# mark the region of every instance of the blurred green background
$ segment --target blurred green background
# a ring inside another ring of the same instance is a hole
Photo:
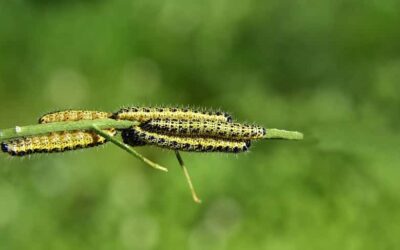
[[[111,145],[82,151],[15,159],[3,154],[0,158],[0,249],[285,249],[400,249],[400,156],[399,152],[400,70],[400,2],[396,0],[274,1],[209,0],[201,1],[173,0],[168,1],[104,0],[0,0],[0,128],[35,123],[42,113],[59,109],[76,108],[114,111],[125,105],[153,105],[164,104],[219,108],[231,112],[238,121],[254,122],[269,127],[303,131],[306,137],[303,142],[263,141],[256,143],[250,153],[236,156],[219,154],[183,154],[203,203],[199,206],[193,203],[182,173],[172,152],[155,148],[140,148],[140,152],[170,169],[168,174],[152,170],[131,156]]]

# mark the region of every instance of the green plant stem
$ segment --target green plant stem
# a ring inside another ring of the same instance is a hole
[[[107,134],[102,130],[109,129],[125,129],[130,127],[139,125],[139,122],[122,120],[106,119],[99,119],[97,120],[91,120],[59,122],[24,126],[18,126],[11,128],[0,130],[0,142],[23,137],[35,136],[54,132],[83,130],[84,131],[93,131],[95,132],[142,161],[153,168],[167,172],[167,169],[151,161],[140,154],[127,145]],[[274,129],[268,129],[264,139],[276,139],[299,140],[303,140],[303,134],[299,132]],[[195,201],[199,203],[202,202],[197,197],[188,172],[182,159],[178,151],[175,151],[179,163],[183,170]]]
[[[17,138],[41,135],[42,134],[46,134],[54,132],[83,130],[86,131],[93,131],[128,152],[132,155],[144,162],[148,165],[156,169],[164,171],[169,171],[167,169],[151,161],[135,151],[127,145],[119,141],[103,131],[101,130],[108,129],[122,129],[131,127],[139,124],[138,122],[130,121],[124,121],[109,119],[99,119],[97,120],[92,120],[61,122],[23,126],[18,126],[11,128],[0,130],[0,141],[5,141]]]
[[[100,129],[97,125],[92,125],[92,130],[109,141],[113,143],[117,146],[126,151],[135,157],[142,161],[149,166],[158,170],[162,170],[163,171],[168,172],[168,169],[159,165],[160,164],[155,163],[152,161],[146,158],[145,157],[134,150],[129,146],[116,139]]]
[[[13,128],[4,129],[0,130],[0,141],[6,141],[15,138],[25,137],[51,133],[52,132],[70,131],[79,130],[92,130],[94,125],[95,127],[101,129],[112,129],[110,128],[121,129],[128,128],[139,124],[138,122],[132,121],[119,120],[109,119],[100,119],[96,120],[88,120],[68,122],[59,122],[43,124],[39,124],[24,126],[17,126]]]
[[[295,140],[303,140],[304,136],[302,133],[295,131],[289,131],[277,129],[267,129],[266,132],[264,139],[276,139]]]
[[[175,150],[175,153],[179,163],[183,171],[188,184],[194,201],[195,202],[199,204],[201,203],[201,201],[198,196],[192,183],[191,178],[182,158],[179,152],[180,151]]]
[[[4,129],[0,130],[0,141],[6,141],[11,139],[16,138],[46,134],[53,132],[67,131],[82,130],[92,130],[94,125],[99,129],[109,129],[113,128],[118,129],[130,128],[128,127],[139,125],[139,122],[123,120],[105,119],[99,119],[97,120],[89,120],[69,122],[59,122],[43,124],[39,124],[24,126],[17,126],[13,128]],[[299,132],[295,131],[289,131],[277,129],[268,129],[264,139],[276,139],[299,140],[303,140],[303,134]]]

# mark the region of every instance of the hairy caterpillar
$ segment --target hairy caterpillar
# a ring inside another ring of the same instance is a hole
[[[106,139],[93,132],[87,131],[67,131],[63,132],[55,132],[45,135],[30,137],[24,137],[1,143],[1,147],[2,151],[14,156],[22,156],[35,153],[44,153],[61,152],[83,148],[87,148],[97,146],[105,143]],[[92,120],[109,118],[113,113],[95,111],[77,110],[67,110],[63,111],[58,111],[49,113],[42,116],[39,120],[40,124],[49,123],[67,121]],[[117,133],[115,129],[103,130],[111,136],[113,136]]]
[[[95,111],[83,110],[64,110],[62,111],[57,111],[48,113],[39,118],[39,123],[43,124],[46,123],[50,123],[66,121],[94,120],[99,119],[104,119],[112,117],[112,113],[108,112]],[[106,143],[106,140],[100,136],[101,140],[97,140],[97,143],[93,145],[89,143],[87,147],[91,147],[99,145]],[[92,137],[96,135],[95,133],[86,131],[81,131],[83,137]],[[116,129],[109,129],[103,131],[107,132],[111,137],[116,135]],[[72,132],[64,132],[64,135],[67,135]],[[85,147],[83,144],[82,147]]]
[[[235,153],[244,152],[248,150],[251,144],[250,140],[242,141],[208,138],[202,138],[183,137],[164,135],[146,131],[139,127],[133,127],[135,128],[124,130],[122,133],[123,142],[132,146],[142,146],[147,144],[174,150],[186,151],[191,152],[218,152]]]
[[[132,107],[128,108],[124,108],[113,114],[112,118],[119,120],[131,120],[143,122],[153,119],[168,119],[191,120],[207,120],[212,121],[231,122],[232,118],[229,114],[219,111],[203,111],[195,109],[182,108],[166,107]]]
[[[102,144],[106,142],[104,138],[100,136],[95,133],[78,131],[74,131],[70,132],[56,132],[46,135],[37,136],[20,138],[6,142],[1,142],[1,148],[3,152],[8,153],[13,156],[22,156],[35,153],[44,153],[63,152],[68,150],[72,150],[97,146]],[[114,135],[114,131],[107,131],[110,135]]]
[[[91,120],[100,119],[104,119],[112,117],[112,113],[106,112],[95,111],[79,110],[65,110],[63,111],[57,111],[49,113],[46,114],[39,118],[39,123],[43,124],[44,123],[49,123],[67,121]]]
[[[151,120],[142,124],[141,127],[144,130],[161,134],[185,137],[205,137],[220,138],[232,140],[249,140],[260,139],[264,137],[266,133],[266,129],[262,127],[251,125],[246,125],[238,123],[221,122],[221,121],[216,122],[212,121],[193,120],[159,119]]]

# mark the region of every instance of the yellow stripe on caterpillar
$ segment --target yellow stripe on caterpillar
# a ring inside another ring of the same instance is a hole
[[[236,123],[196,120],[156,119],[155,120],[151,120],[142,124],[141,127],[144,130],[161,134],[185,137],[205,137],[220,138],[232,140],[249,140],[260,139],[264,137],[266,133],[266,129],[262,127],[258,126]]]
[[[3,152],[8,153],[13,156],[22,156],[35,153],[48,153],[61,152],[83,148],[87,148],[97,146],[105,143],[106,139],[92,132],[72,131],[69,132],[56,132],[46,135],[37,136],[31,137],[27,137],[16,139],[6,142],[1,142],[1,148]],[[115,131],[105,131],[112,136],[115,136]]]
[[[193,152],[216,152],[235,153],[244,152],[248,150],[251,145],[249,140],[243,141],[228,140],[224,139],[204,138],[198,137],[198,138],[163,135],[146,131],[139,127],[135,127],[123,131],[122,136],[124,143],[133,146],[153,145],[164,148],[174,150]]]
[[[191,120],[205,120],[212,121],[231,122],[232,120],[231,116],[225,112],[217,111],[204,111],[196,109],[183,108],[167,107],[132,107],[128,108],[124,108],[115,113],[112,118],[119,120],[130,120],[142,122],[148,121],[152,119],[168,119]]]
[[[65,110],[63,111],[57,111],[49,113],[46,114],[39,118],[39,124],[56,122],[71,121],[89,120],[104,119],[109,118],[113,115],[111,114],[113,113],[96,111],[78,110]]]

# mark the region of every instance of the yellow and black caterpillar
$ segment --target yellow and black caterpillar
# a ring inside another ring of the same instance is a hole
[[[39,118],[39,122],[40,124],[57,122],[68,121],[92,120],[109,118],[113,115],[111,114],[113,113],[96,111],[78,110],[64,110],[62,111],[57,111],[48,113]]]
[[[211,121],[232,122],[232,117],[227,113],[219,111],[205,111],[197,109],[182,108],[168,107],[130,107],[128,108],[124,108],[113,114],[112,118],[119,120],[130,120],[134,121],[145,122],[154,119],[167,119],[190,120],[206,120]]]
[[[71,131],[69,132],[55,132],[47,135],[28,137],[21,138],[1,143],[1,148],[3,152],[8,153],[13,156],[22,156],[35,153],[45,153],[62,152],[72,150],[97,146],[105,143],[106,141],[104,138],[94,133],[78,131]],[[110,135],[114,135],[114,132],[107,131]]]
[[[87,131],[67,131],[63,132],[56,132],[49,134],[38,136],[20,138],[1,143],[1,147],[2,151],[14,156],[22,156],[35,153],[44,153],[63,152],[65,151],[92,147],[101,145],[107,142],[106,139],[93,132]],[[63,111],[59,111],[46,114],[39,118],[39,124],[49,123],[67,121],[91,120],[108,118],[113,114],[111,113],[95,111],[75,110],[67,110]],[[117,133],[115,129],[103,130],[111,136],[113,136]]]
[[[91,120],[111,118],[119,120],[130,120],[142,122],[139,126],[128,129],[122,130],[122,137],[124,142],[132,146],[154,145],[169,149],[196,152],[226,152],[237,153],[249,150],[251,140],[263,138],[267,132],[264,128],[257,126],[232,123],[232,118],[228,113],[217,111],[204,111],[192,109],[167,107],[132,107],[123,109],[115,113],[80,110],[68,110],[52,112],[44,115],[39,119],[39,123],[46,123],[87,120]],[[81,148],[87,148],[103,144],[107,141],[102,137],[91,131],[66,131],[64,132],[56,132],[45,135],[15,139],[1,144],[2,150],[13,155],[24,155],[33,153],[54,152],[59,152]],[[111,136],[117,134],[115,129],[103,130]]]
[[[228,113],[217,111],[204,111],[193,109],[165,107],[152,108],[150,107],[131,107],[123,109],[113,114],[112,118],[119,120],[132,120],[141,122],[140,126],[129,129],[122,130],[122,137],[124,142],[132,146],[154,145],[165,148],[176,150],[198,152],[230,152],[235,153],[247,151],[250,146],[250,140],[263,138],[266,132],[262,127],[232,123],[232,118]]]
[[[196,137],[184,137],[165,135],[146,131],[139,127],[133,127],[135,128],[127,129],[122,131],[122,136],[124,143],[133,146],[153,145],[164,148],[175,150],[193,152],[216,152],[235,153],[244,152],[248,150],[251,144],[250,140],[241,141],[233,140],[220,139]]]
[[[183,137],[194,137],[219,138],[233,140],[249,140],[262,139],[266,133],[266,129],[259,126],[217,121],[189,120],[165,119],[156,119],[143,123],[140,127],[145,131],[168,135]]]

